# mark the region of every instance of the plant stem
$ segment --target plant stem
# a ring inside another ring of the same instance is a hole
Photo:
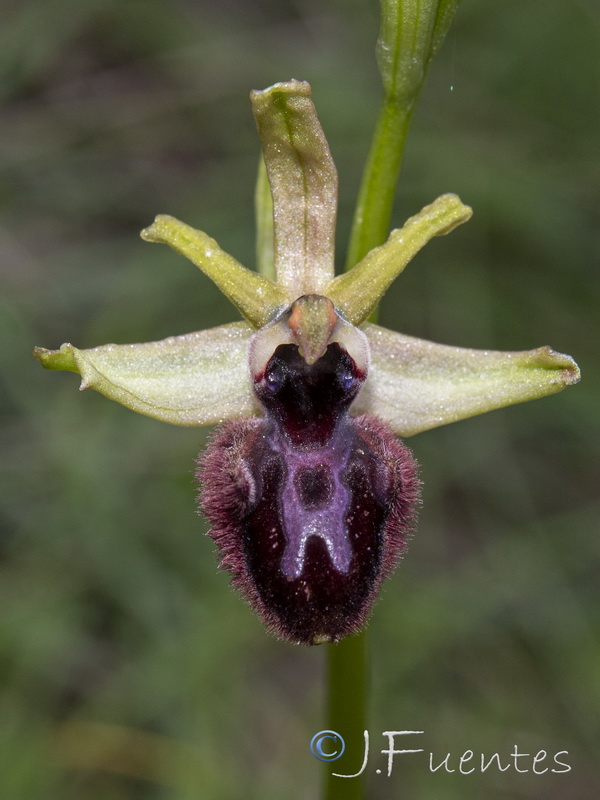
[[[413,109],[388,100],[384,103],[378,119],[359,194],[350,240],[347,264],[348,270],[373,248],[381,244],[387,236],[406,137],[410,124]],[[352,774],[361,768],[364,750],[364,731],[367,727],[368,703],[367,681],[368,677],[368,658],[367,635],[364,631],[359,635],[346,638],[337,644],[328,646],[327,688],[328,694],[328,729],[339,733],[347,744],[343,762],[350,764]],[[352,779],[336,778],[332,773],[337,772],[331,763],[325,763],[325,800],[363,800],[365,785],[364,774]]]
[[[415,103],[404,105],[389,98],[384,101],[376,126],[371,147],[366,164],[356,207],[348,251],[346,268],[349,269],[366,255],[371,249],[380,245],[386,240],[389,229],[397,183],[402,161],[405,143]]]
[[[385,241],[389,229],[396,187],[401,166],[408,129],[433,56],[443,42],[459,4],[459,0],[381,0],[381,25],[376,49],[378,64],[384,89],[384,99],[363,176],[353,223],[346,268],[350,269],[372,249]]]
[[[382,16],[377,49],[377,57],[384,90],[384,100],[377,122],[362,179],[349,242],[346,269],[351,269],[372,249],[383,244],[388,235],[397,184],[409,127],[432,57],[443,41],[460,0],[380,0]],[[351,774],[360,771],[364,751],[363,736],[368,715],[367,700],[368,659],[365,632],[328,647],[328,727],[344,738],[346,745],[344,762],[352,765]],[[330,761],[326,766],[325,800],[361,800],[364,796],[364,775],[347,780],[333,777],[334,770]]]
[[[348,769],[351,773],[358,772],[362,764],[364,748],[363,732],[367,726],[367,683],[368,679],[367,650],[367,635],[364,631],[357,635],[348,637],[336,644],[327,645],[328,729],[339,733],[344,739],[346,746],[343,763],[350,765]],[[355,778],[347,779],[334,777],[332,773],[345,771],[335,769],[336,763],[324,763],[325,773],[325,800],[362,800],[364,793],[364,775]]]
[[[383,243],[387,237],[398,178],[414,104],[405,105],[386,97],[378,118],[368,158],[366,163],[351,232],[346,268],[350,269],[372,249]],[[358,635],[346,638],[337,644],[328,646],[327,688],[328,694],[328,729],[339,732],[346,744],[344,763],[352,764],[351,771],[356,773],[361,767],[364,751],[364,731],[367,727],[368,705],[368,656],[367,635],[365,631]],[[365,785],[364,774],[352,779],[336,778],[332,773],[336,771],[331,763],[325,763],[325,800],[363,800]]]

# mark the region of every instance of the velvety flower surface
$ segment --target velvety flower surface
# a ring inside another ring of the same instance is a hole
[[[335,277],[334,258],[337,174],[306,83],[291,80],[250,95],[265,158],[257,185],[258,271],[247,270],[204,233],[163,214],[141,234],[146,241],[166,243],[197,265],[236,306],[244,321],[145,344],[107,345],[83,351],[65,343],[59,350],[34,349],[44,367],[81,373],[81,388],[90,387],[136,411],[179,426],[224,423],[200,463],[203,508],[212,523],[211,533],[235,584],[272,630],[290,641],[308,643],[335,640],[362,627],[383,578],[391,572],[405,546],[419,494],[411,452],[396,439],[500,407],[554,393],[580,379],[574,360],[547,347],[521,352],[474,350],[436,344],[388,330],[367,321],[387,289],[416,253],[434,236],[445,234],[471,217],[471,210],[452,194],[443,195],[413,217],[345,274]]]

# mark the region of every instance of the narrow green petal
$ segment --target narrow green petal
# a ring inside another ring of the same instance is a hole
[[[367,381],[353,408],[353,413],[368,413],[376,415],[388,422],[397,433],[406,436],[505,406],[555,393],[579,380],[579,370],[572,358],[545,347],[530,351],[510,352],[474,350],[442,345],[407,336],[368,323],[363,326],[371,347],[371,364]]]
[[[293,300],[302,294],[319,293],[334,277],[335,222],[337,205],[337,172],[311,98],[311,89],[308,83],[292,80],[250,94],[273,198],[274,212],[275,263],[278,283],[289,291]]]
[[[82,375],[81,389],[89,387],[137,412],[172,424],[191,426],[218,423],[234,417],[256,413],[248,368],[248,346],[254,331],[248,323],[238,322],[198,332],[142,344],[106,345],[92,349],[79,350],[70,344],[63,344],[59,351],[35,348],[34,354],[45,368],[75,371]]]
[[[273,201],[263,156],[260,157],[255,193],[256,243],[256,269],[258,273],[270,279],[275,279],[274,249]]]
[[[472,216],[471,208],[463,204],[455,194],[447,194],[441,196],[408,220],[402,228],[392,231],[386,243],[372,250],[349,271],[337,277],[325,288],[324,293],[352,324],[359,325],[369,317],[391,284],[421,248],[435,236],[447,234]]]
[[[285,292],[271,280],[245,268],[234,258],[221,249],[215,240],[203,233],[168,215],[158,215],[152,225],[142,231],[140,235],[145,241],[164,243],[187,258],[204,272],[232,302],[243,316],[256,328],[262,327],[283,307],[289,304],[290,300]]]

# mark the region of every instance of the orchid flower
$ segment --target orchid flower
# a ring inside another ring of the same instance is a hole
[[[82,389],[90,387],[135,411],[169,423],[191,427],[224,422],[199,464],[199,475],[204,488],[200,503],[213,525],[211,532],[233,581],[271,629],[288,640],[307,644],[338,639],[363,627],[382,579],[392,571],[407,542],[418,497],[418,482],[411,454],[397,439],[504,406],[554,393],[579,380],[578,367],[572,359],[547,347],[521,352],[478,350],[441,345],[388,330],[368,320],[391,283],[432,237],[448,233],[471,217],[472,210],[451,193],[442,196],[416,214],[346,273],[334,276],[334,248],[338,177],[306,83],[293,80],[250,93],[264,158],[257,187],[258,271],[247,270],[206,234],[163,214],[140,234],[145,241],[165,243],[199,267],[235,305],[244,321],[143,344],[106,345],[82,351],[67,343],[57,350],[35,349],[34,354],[47,369],[79,372]],[[276,280],[266,277],[273,267]]]

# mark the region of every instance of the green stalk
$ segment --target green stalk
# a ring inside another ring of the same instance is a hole
[[[381,21],[377,49],[377,58],[384,91],[384,101],[376,126],[359,193],[348,250],[346,268],[350,269],[373,248],[382,244],[387,238],[404,149],[412,115],[423,87],[431,60],[443,41],[458,7],[460,0],[381,0]]]
[[[410,123],[432,58],[444,39],[460,0],[380,0],[382,17],[377,48],[377,56],[384,89],[384,98],[364,171],[350,237],[346,268],[351,269],[372,249],[379,246],[387,239],[396,189]],[[352,772],[360,770],[364,748],[363,731],[368,728],[368,694],[367,690],[368,656],[365,632],[328,647],[328,728],[339,733],[347,743],[344,763],[353,764]],[[364,796],[364,775],[348,779],[333,777],[334,763],[325,763],[325,800],[361,800]]]
[[[328,653],[327,686],[328,692],[327,729],[337,732],[343,737],[346,747],[342,764],[348,765],[347,771],[353,774],[359,771],[363,762],[364,748],[363,732],[367,727],[367,686],[368,682],[367,633],[364,631],[357,635],[346,638],[336,644],[327,645]],[[364,796],[364,774],[354,778],[344,778],[334,777],[333,772],[344,773],[344,768],[336,769],[337,762],[324,763],[325,771],[325,800],[361,800]]]
[[[389,99],[384,102],[378,118],[358,197],[347,256],[346,269],[350,269],[364,257],[370,250],[382,244],[387,239],[398,178],[400,171],[407,134],[410,126],[414,104],[408,107]]]

